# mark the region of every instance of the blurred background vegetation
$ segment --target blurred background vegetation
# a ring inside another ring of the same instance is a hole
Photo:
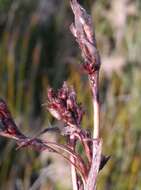
[[[91,130],[92,122],[92,109],[89,89],[86,77],[81,68],[81,56],[77,45],[69,30],[69,26],[73,19],[68,0],[0,0],[0,97],[4,98],[7,102],[17,123],[25,134],[34,135],[43,128],[51,124],[56,125],[55,121],[48,115],[42,105],[46,99],[46,92],[48,85],[57,89],[65,79],[71,84],[73,84],[78,94],[78,100],[84,103],[86,110],[86,114],[83,120],[83,126]],[[112,155],[111,159],[108,164],[100,174],[98,182],[98,190],[141,190],[141,87],[141,75],[140,73],[141,61],[140,55],[141,51],[141,0],[79,0],[83,5],[91,14],[94,20],[97,40],[102,60],[101,79],[100,83],[101,87],[101,135],[103,139],[103,153]],[[39,154],[33,150],[24,150],[15,151],[15,142],[0,137],[0,190],[71,190],[70,171],[68,164],[58,157],[44,152]],[[59,140],[57,135],[51,135],[47,136],[55,141]]]

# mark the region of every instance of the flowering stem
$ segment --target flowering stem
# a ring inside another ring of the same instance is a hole
[[[93,142],[93,153],[92,160],[91,169],[90,169],[88,177],[86,186],[84,190],[96,190],[96,181],[98,174],[100,165],[101,155],[102,147],[102,143],[101,139],[99,139]]]
[[[71,166],[71,174],[72,182],[73,190],[78,190],[77,175],[76,169],[74,165],[72,163]],[[71,149],[74,150],[75,148],[75,143],[76,145],[74,138],[74,136],[70,136],[71,139],[70,140]],[[75,159],[71,154],[70,159],[73,163],[75,163]]]
[[[100,112],[99,91],[99,77],[100,61],[100,57],[96,46],[96,42],[95,35],[93,29],[92,19],[91,17],[85,10],[77,1],[78,0],[70,0],[71,5],[73,13],[74,13],[74,22],[71,26],[70,29],[75,38],[78,43],[81,50],[81,53],[84,60],[84,64],[83,65],[85,70],[88,75],[90,87],[91,87],[92,95],[92,100],[94,112],[93,118],[94,120],[93,135],[93,139],[95,139],[91,148],[92,152],[92,158],[91,165],[87,179],[87,182],[85,188],[84,186],[84,190],[95,190],[96,188],[96,181],[99,170],[101,159],[101,154],[102,144],[101,139],[99,139],[100,118]]]
[[[73,190],[78,190],[77,177],[76,169],[74,165],[72,163],[71,166],[71,172],[72,182]],[[74,157],[70,156],[70,160],[73,162],[75,162],[75,161]]]
[[[100,138],[99,137],[100,120],[100,109],[99,94],[99,71],[96,71],[94,75],[94,80],[95,81],[91,82],[92,93],[93,99],[93,107],[94,117],[93,115],[94,121],[93,134],[93,138],[96,139]]]

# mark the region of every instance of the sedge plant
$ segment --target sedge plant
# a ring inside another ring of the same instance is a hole
[[[73,190],[96,190],[96,185],[97,177],[99,172],[107,162],[110,157],[102,155],[102,140],[99,135],[100,123],[100,113],[99,90],[99,72],[101,63],[99,54],[96,43],[95,35],[93,30],[92,19],[90,15],[88,15],[84,8],[75,0],[70,0],[70,4],[74,15],[74,23],[69,27],[78,44],[80,48],[83,60],[83,67],[88,77],[89,84],[91,91],[91,96],[93,108],[93,118],[94,124],[93,129],[93,133],[91,134],[86,130],[82,127],[81,122],[84,115],[84,109],[82,105],[77,102],[77,96],[75,91],[73,87],[69,87],[66,82],[64,82],[61,89],[55,91],[51,88],[48,89],[47,96],[47,100],[44,105],[53,117],[63,123],[63,127],[55,127],[47,128],[42,131],[35,137],[29,137],[23,134],[15,123],[5,101],[1,99],[0,102],[0,135],[4,137],[15,139],[18,146],[17,149],[25,147],[31,147],[39,151],[43,151],[45,150],[60,155],[69,162],[71,167],[72,187]],[[41,139],[40,135],[51,131],[57,131],[59,135],[65,136],[65,144],[60,144],[56,142],[48,141],[48,139]],[[85,160],[76,148],[78,143],[82,145],[83,149],[83,153],[86,158]]]

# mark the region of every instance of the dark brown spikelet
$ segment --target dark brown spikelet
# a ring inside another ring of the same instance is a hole
[[[13,119],[12,118],[11,114],[7,106],[7,105],[4,100],[0,99],[0,135],[2,136],[14,138],[16,139],[21,138],[25,138],[25,136],[20,132]]]
[[[93,30],[92,19],[90,15],[86,13],[85,9],[76,1],[78,0],[71,0],[71,5],[74,15],[74,22],[70,27],[70,29],[72,33],[76,39],[77,43],[78,43],[81,50],[82,57],[84,60],[84,65],[83,63],[84,68],[88,75],[91,80],[94,75],[95,71],[98,71],[100,68],[100,58],[96,43],[95,34]]]
[[[5,101],[1,99],[0,100],[0,136],[9,137],[7,138],[15,139],[17,143],[18,147],[17,150],[18,148],[27,147],[31,147],[38,151],[48,150],[50,151],[54,151],[51,148],[46,145],[45,144],[43,141],[37,138],[31,138],[26,136],[21,132],[20,131],[16,125],[9,110]]]
[[[81,104],[78,104],[77,101],[75,90],[71,87],[70,89],[65,81],[64,83],[61,89],[60,89],[56,92],[54,92],[52,88],[48,89],[48,97],[47,104],[44,105],[46,105],[48,110],[52,115],[54,117],[58,120],[59,120],[63,121],[66,125],[71,126],[79,126],[82,120],[82,119],[84,112],[83,108],[82,108]]]

